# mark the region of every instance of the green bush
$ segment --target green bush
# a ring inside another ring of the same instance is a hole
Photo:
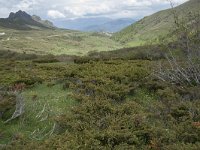
[[[23,72],[32,62],[28,65],[21,62],[18,65],[23,68],[21,72],[18,72],[20,79],[30,79],[31,74],[51,84],[56,78],[58,82],[63,84],[63,90],[71,90],[70,97],[77,100],[77,105],[70,109],[70,114],[68,110],[52,119],[56,120],[55,133],[50,137],[41,141],[32,140],[22,136],[14,140],[8,145],[7,149],[39,149],[43,150],[48,149],[83,149],[87,150],[94,149],[111,149],[115,150],[122,149],[143,149],[147,150],[154,149],[162,150],[169,149],[176,149],[180,146],[181,148],[186,149],[190,146],[194,149],[198,147],[200,140],[199,124],[200,116],[199,87],[181,86],[168,84],[150,76],[152,70],[152,66],[155,62],[151,61],[137,60],[129,60],[117,59],[119,60],[93,61],[93,60],[86,63],[74,64],[59,63],[41,64],[33,64],[32,71],[26,77]],[[12,64],[6,71],[11,72]]]

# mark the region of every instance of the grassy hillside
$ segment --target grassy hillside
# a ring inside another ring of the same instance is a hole
[[[17,30],[5,28],[0,27],[0,33],[5,33],[5,35],[0,35],[0,46],[1,44],[0,50],[9,50],[22,53],[32,54],[36,54],[41,55],[48,54],[61,55],[59,54],[78,55],[84,55],[91,51],[106,51],[118,49],[122,45],[114,41],[108,37],[107,36],[95,33],[87,33],[75,31],[67,30],[56,29],[54,30],[50,29],[36,30]]]
[[[154,14],[150,16],[145,17],[141,20],[135,23],[121,31],[115,34],[114,33],[113,39],[122,42],[120,43],[124,43],[128,46],[138,46],[146,43],[150,41],[155,41],[159,38],[161,37],[165,37],[168,33],[172,32],[175,26],[174,22],[173,11],[175,11],[171,9],[167,9]],[[190,1],[183,4],[175,8],[176,13],[179,17],[179,19],[183,19],[191,13],[200,13],[200,1],[198,0],[190,0]]]

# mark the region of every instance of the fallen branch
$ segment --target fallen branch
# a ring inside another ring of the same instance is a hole
[[[7,123],[21,116],[24,112],[24,106],[25,106],[23,98],[21,94],[15,92],[14,94],[16,95],[16,102],[15,111],[10,119],[7,120],[3,123]]]

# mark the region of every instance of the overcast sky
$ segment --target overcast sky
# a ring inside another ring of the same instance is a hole
[[[147,15],[149,15],[157,11],[164,9],[169,8],[169,2],[166,0],[0,0],[0,18],[4,18],[8,16],[10,12],[15,12],[21,10],[25,11],[32,15],[34,14],[42,17],[43,18],[52,20],[57,19],[65,19],[91,17],[99,17],[122,18],[141,18]],[[177,4],[181,4],[188,0],[172,0]]]

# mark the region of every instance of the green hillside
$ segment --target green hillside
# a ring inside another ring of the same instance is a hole
[[[150,16],[145,17],[141,20],[135,23],[121,31],[115,34],[114,33],[113,39],[120,42],[125,44],[128,46],[138,46],[146,43],[150,41],[154,41],[160,37],[164,37],[174,29],[174,21],[173,12],[175,12],[181,20],[185,18],[190,14],[191,16],[191,13],[199,14],[200,12],[200,1],[198,0],[190,0],[190,1],[183,4],[179,6],[174,9],[169,9],[158,12]]]

